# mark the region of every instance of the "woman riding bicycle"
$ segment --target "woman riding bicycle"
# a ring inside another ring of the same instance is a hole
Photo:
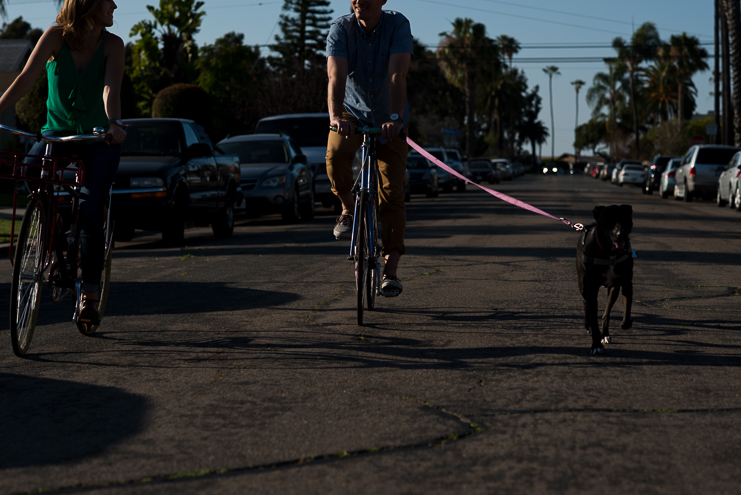
[[[83,300],[79,318],[99,323],[96,305],[104,255],[104,207],[119,163],[121,142],[126,138],[121,117],[120,89],[124,70],[124,45],[121,38],[108,32],[106,28],[113,25],[113,14],[117,6],[113,0],[65,0],[53,26],[46,30],[38,42],[23,70],[0,100],[0,115],[29,91],[45,66],[48,77],[47,121],[41,131],[44,136],[63,136],[90,133],[95,126],[107,129],[105,142],[52,144],[51,156],[76,157],[85,164],[85,181],[81,191],[79,220],[81,231],[81,266],[83,281]],[[39,141],[31,148],[30,155],[44,155],[46,143]]]

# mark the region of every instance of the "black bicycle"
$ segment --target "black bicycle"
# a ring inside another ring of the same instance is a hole
[[[0,152],[0,179],[14,180],[15,184],[11,230],[10,260],[13,267],[10,308],[11,339],[14,352],[19,357],[26,355],[31,342],[40,308],[40,298],[44,281],[49,286],[52,302],[57,303],[74,290],[76,295],[73,318],[79,331],[86,336],[93,335],[100,324],[78,320],[82,297],[82,280],[80,266],[80,229],[78,220],[80,191],[84,183],[85,170],[81,160],[51,156],[51,143],[76,141],[105,140],[104,128],[95,128],[92,134],[61,137],[44,137],[0,125],[1,130],[47,142],[45,154],[40,156],[6,152]],[[102,274],[99,286],[98,313],[103,318],[109,293],[113,239],[113,223],[110,217],[110,190],[108,202],[105,208],[105,245]],[[18,234],[17,241],[13,242],[18,190],[20,183],[26,183],[30,190],[29,199]],[[37,158],[41,164],[23,163],[25,158]]]

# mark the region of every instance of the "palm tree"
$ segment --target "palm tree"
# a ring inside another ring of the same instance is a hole
[[[660,50],[660,55],[651,66],[647,68],[645,73],[649,99],[648,102],[651,113],[655,115],[655,119],[657,123],[670,119],[677,113],[676,102],[677,102],[676,83],[677,80],[675,68],[671,61],[671,57],[668,55],[669,49],[668,45]]]
[[[668,48],[672,63],[676,70],[677,84],[677,119],[678,127],[681,128],[681,123],[684,117],[684,107],[685,81],[692,78],[695,73],[699,71],[704,71],[708,69],[708,65],[705,60],[708,56],[708,51],[701,47],[698,38],[683,33],[680,35],[671,35],[670,42]]]
[[[579,118],[578,120],[579,97],[578,97],[580,89],[586,84],[583,80],[578,79],[570,83],[575,87],[576,95],[576,111],[575,130],[575,134],[579,124],[578,125]]]
[[[498,54],[496,46],[492,40],[486,36],[486,27],[480,23],[476,23],[471,19],[465,19],[457,18],[453,23],[453,30],[449,33],[441,33],[442,39],[438,46],[436,53],[440,66],[449,82],[464,91],[466,104],[466,150],[469,156],[475,156],[476,103],[476,85],[492,64],[498,64]]]
[[[741,146],[741,6],[737,0],[721,0],[726,21],[731,45],[733,47],[731,51],[733,82],[733,97],[734,141],[736,146]]]
[[[614,137],[617,126],[617,118],[618,108],[622,107],[625,103],[624,93],[620,88],[625,88],[630,85],[621,67],[618,66],[615,59],[608,58],[604,60],[609,69],[609,73],[597,73],[593,79],[593,84],[588,91],[586,97],[587,102],[593,109],[592,118],[597,119],[600,117],[602,109],[606,106],[608,107],[608,116],[607,133],[609,137],[610,151],[611,155],[614,156],[615,150],[615,141]]]
[[[515,38],[510,37],[506,35],[500,35],[496,40],[499,50],[503,57],[506,57],[509,62],[509,69],[513,71],[513,62],[512,64],[513,55],[519,52],[520,48],[520,45]]]
[[[559,68],[556,66],[548,66],[543,69],[543,72],[547,74],[549,78],[549,87],[550,103],[551,125],[551,132],[552,154],[552,158],[555,159],[555,136],[554,121],[553,108],[552,85],[552,79],[554,75],[560,75]]]
[[[657,29],[653,23],[647,22],[642,25],[634,32],[629,43],[620,37],[613,39],[613,47],[617,52],[620,63],[624,65],[629,77],[630,87],[630,94],[633,117],[633,129],[635,141],[635,158],[639,158],[640,148],[640,143],[638,115],[636,96],[636,79],[637,75],[640,70],[640,66],[644,61],[655,58],[661,43]]]

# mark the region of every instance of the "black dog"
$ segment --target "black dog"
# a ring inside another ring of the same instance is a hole
[[[632,207],[628,205],[596,206],[592,213],[597,223],[586,226],[579,239],[577,248],[576,265],[579,289],[584,300],[585,314],[584,324],[587,330],[592,336],[591,354],[603,354],[604,344],[610,343],[609,328],[609,313],[617,300],[621,287],[623,292],[624,312],[621,328],[625,330],[632,327],[631,312],[633,293],[633,253],[630,247],[629,235],[632,229]],[[608,288],[608,302],[602,318],[602,331],[600,332],[598,320],[598,294],[601,286]]]

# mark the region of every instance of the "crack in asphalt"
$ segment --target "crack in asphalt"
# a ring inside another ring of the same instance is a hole
[[[426,448],[439,448],[450,442],[456,442],[487,431],[482,426],[467,419],[464,415],[422,400],[385,394],[371,394],[375,395],[415,403],[443,417],[453,418],[468,430],[460,433],[453,432],[431,439],[404,445],[388,445],[348,451],[344,450],[334,453],[316,455],[270,463],[232,468],[212,469],[156,475],[142,478],[107,482],[83,482],[72,485],[55,487],[41,487],[25,492],[15,492],[19,495],[50,492],[63,493],[83,492],[108,488],[113,489],[127,486],[170,483],[233,475],[246,474],[284,468],[301,467],[312,463],[323,462],[330,462],[354,457],[407,450]]]

